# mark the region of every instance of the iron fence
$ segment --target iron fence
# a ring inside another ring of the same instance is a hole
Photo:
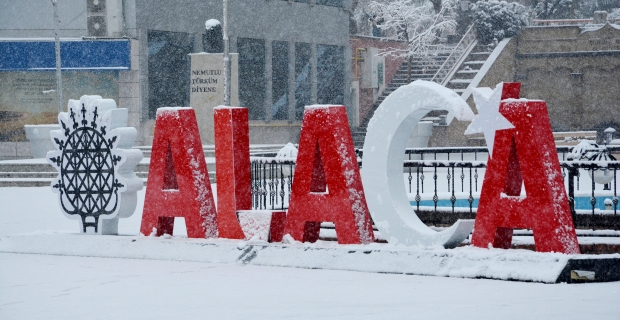
[[[403,173],[404,185],[408,193],[411,204],[424,222],[438,226],[448,225],[460,218],[474,218],[486,167],[488,152],[487,147],[471,147],[467,148],[431,148],[407,149],[403,158]],[[618,221],[617,172],[620,167],[620,162],[586,161],[574,161],[569,158],[572,147],[563,146],[557,148],[562,174],[567,192],[573,220],[580,228],[609,228],[618,229]],[[286,210],[288,206],[295,167],[295,161],[291,159],[281,159],[262,157],[253,157],[251,161],[253,204],[254,209]],[[614,177],[604,186],[595,183],[593,177],[598,171]],[[607,146],[607,152],[620,152],[620,146],[615,147]],[[363,152],[359,149],[357,153],[360,167],[362,164]],[[608,199],[602,208],[602,198]]]

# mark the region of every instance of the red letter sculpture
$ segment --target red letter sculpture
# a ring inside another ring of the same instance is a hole
[[[472,245],[479,247],[511,248],[513,228],[531,228],[533,232],[537,252],[558,252],[570,254],[579,254],[579,248],[566,194],[547,109],[546,103],[542,101],[518,99],[520,83],[504,83],[499,111],[504,117],[514,125],[513,129],[498,130],[495,134],[493,151],[488,161],[472,238]],[[523,182],[526,192],[525,198],[520,196]]]
[[[245,237],[237,218],[237,210],[252,210],[252,204],[249,145],[248,109],[236,107],[215,107],[214,112],[214,124],[216,164],[216,178],[218,195],[217,199],[218,207],[218,218],[217,223],[220,238],[244,239]]]
[[[150,235],[154,230],[157,236],[164,234],[173,234],[174,217],[185,217],[188,237],[193,238],[208,238],[217,237],[217,216],[204,155],[195,115],[194,110],[190,108],[159,108],[157,113],[151,159],[147,184],[143,214],[140,232],[145,235]]]
[[[298,241],[311,242],[318,240],[321,222],[334,221],[339,244],[367,244],[375,241],[370,217],[366,202],[353,143],[344,106],[311,106],[306,108],[304,115],[291,197],[285,231]]]

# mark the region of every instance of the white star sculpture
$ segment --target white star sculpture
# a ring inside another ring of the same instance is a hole
[[[488,147],[490,158],[492,155],[496,130],[510,129],[515,127],[499,112],[503,83],[499,83],[494,90],[487,87],[473,89],[473,93],[474,101],[478,110],[478,114],[468,127],[465,132],[466,135],[478,133],[483,133]]]

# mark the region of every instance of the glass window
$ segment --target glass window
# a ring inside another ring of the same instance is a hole
[[[317,0],[317,4],[322,5],[338,7],[342,7],[343,5],[343,0]]]
[[[317,45],[317,102],[320,104],[344,104],[344,47],[327,45]]]
[[[295,43],[295,119],[300,121],[303,117],[304,107],[311,104],[311,89],[312,85],[311,81],[312,77],[311,58],[311,44],[305,43]]]
[[[194,37],[188,33],[157,31],[153,31],[149,30],[147,35],[148,49],[148,87],[149,94],[148,98],[149,118],[155,118],[157,108],[162,107],[185,106],[189,106],[189,88],[190,60],[188,54],[192,52]]]
[[[288,119],[288,97],[289,63],[289,46],[288,42],[276,41],[272,41],[272,93],[273,101],[271,110],[272,114],[271,115],[273,120],[284,120]]]
[[[254,120],[265,120],[265,90],[266,86],[265,79],[265,41],[260,39],[238,38],[237,45],[239,56],[239,92],[240,106],[248,108],[249,114],[249,119]]]

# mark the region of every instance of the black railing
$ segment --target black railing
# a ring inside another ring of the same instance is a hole
[[[252,199],[253,209],[258,210],[266,209],[275,210],[277,209],[282,210],[287,209],[290,198],[290,193],[292,185],[292,181],[295,164],[295,160],[284,160],[273,158],[251,157],[251,164],[252,190]]]
[[[406,149],[406,160],[403,161],[403,178],[411,202],[420,218],[426,223],[438,226],[448,225],[460,218],[474,218],[485,170],[488,151],[486,147],[473,147],[469,148],[438,148]],[[581,228],[609,228],[618,229],[617,171],[620,167],[620,162],[584,161],[569,161],[572,147],[557,147],[563,177],[567,191],[572,215],[576,225]],[[258,157],[252,157],[252,188],[254,209],[284,210],[288,208],[295,164],[295,160]],[[614,178],[605,187],[596,185],[591,177],[597,172],[605,171]],[[610,204],[603,208],[597,207],[602,197],[608,197]],[[589,209],[584,204],[585,197],[576,198],[576,192],[589,196]],[[609,152],[620,151],[620,147],[606,147]],[[591,183],[580,178],[584,175],[588,176]],[[580,192],[580,181],[589,185],[581,185],[582,190],[587,192]],[[360,158],[364,155],[358,149],[357,153]]]

